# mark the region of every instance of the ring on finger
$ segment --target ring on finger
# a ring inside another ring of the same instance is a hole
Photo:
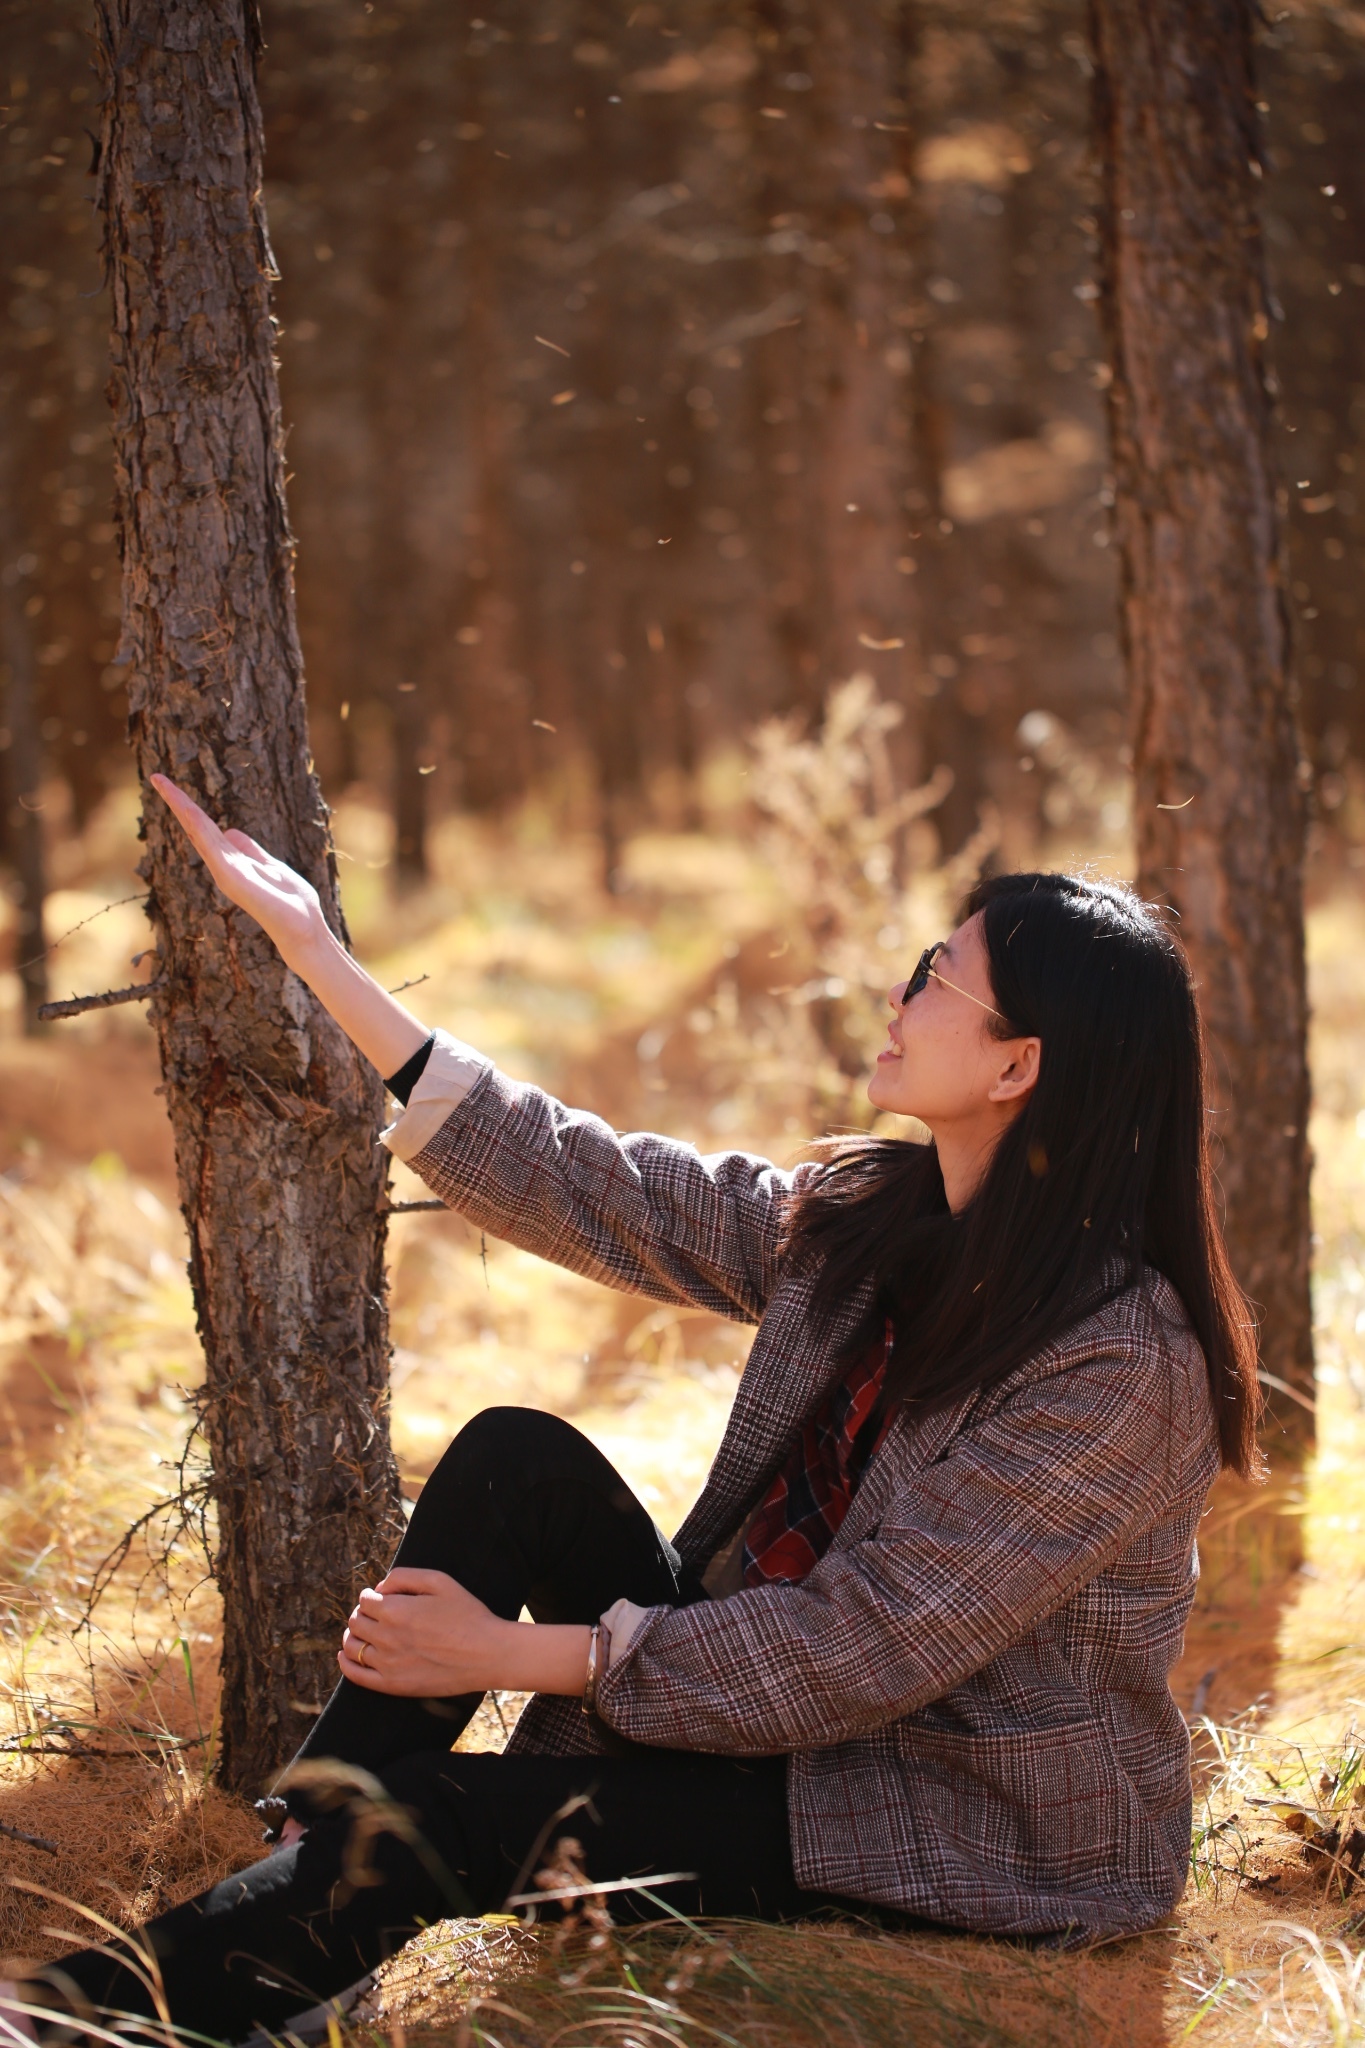
[[[355,1654],[355,1661],[363,1668],[368,1668],[366,1664],[366,1651],[368,1646],[365,1641],[360,1639]]]

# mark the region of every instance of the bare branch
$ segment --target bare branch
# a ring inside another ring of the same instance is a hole
[[[0,1835],[55,1855],[60,1854],[59,1845],[48,1838],[27,1832],[7,1822],[0,1821]]]
[[[88,1011],[102,1009],[145,999],[170,985],[171,977],[165,975],[156,977],[150,981],[92,995],[50,1002],[40,1005],[37,1013],[40,1021],[52,1021],[75,1016]]]

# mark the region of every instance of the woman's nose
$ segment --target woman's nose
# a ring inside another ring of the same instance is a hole
[[[906,979],[892,987],[888,996],[888,1000],[892,1008],[899,1012],[904,1006],[910,981]]]

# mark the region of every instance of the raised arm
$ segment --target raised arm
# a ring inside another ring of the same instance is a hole
[[[437,1194],[477,1227],[546,1259],[620,1290],[704,1308],[735,1320],[758,1321],[778,1279],[786,1202],[795,1176],[759,1157],[737,1151],[703,1156],[692,1145],[654,1133],[617,1134],[602,1118],[565,1106],[532,1084],[517,1084],[488,1064],[455,1107],[416,1151],[394,1146]],[[444,1034],[438,1034],[432,1068],[442,1059]]]
[[[489,1232],[608,1285],[746,1320],[758,1320],[777,1278],[783,1209],[792,1178],[763,1160],[737,1152],[704,1159],[691,1147],[650,1133],[621,1138],[595,1116],[565,1108],[537,1089],[511,1083],[477,1055],[437,1034],[438,1045],[390,1142],[449,1205]],[[152,777],[225,895],[260,924],[285,960],[383,1076],[395,1075],[432,1035],[428,1028],[374,980],[331,933],[312,885],[240,831],[222,831],[192,799],[162,775]]]

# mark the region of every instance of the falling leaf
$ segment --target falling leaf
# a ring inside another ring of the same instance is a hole
[[[576,396],[576,391],[572,389],[566,389],[554,395],[551,402],[554,406],[561,406],[572,402]]]
[[[542,336],[535,335],[534,338],[536,342],[567,358],[570,353],[566,348]]]
[[[557,732],[557,727],[548,722],[538,718],[534,718],[531,722],[533,727],[553,734]]]
[[[889,651],[903,648],[905,644],[904,638],[896,637],[878,640],[863,632],[858,632],[858,641],[860,645],[873,651]]]

